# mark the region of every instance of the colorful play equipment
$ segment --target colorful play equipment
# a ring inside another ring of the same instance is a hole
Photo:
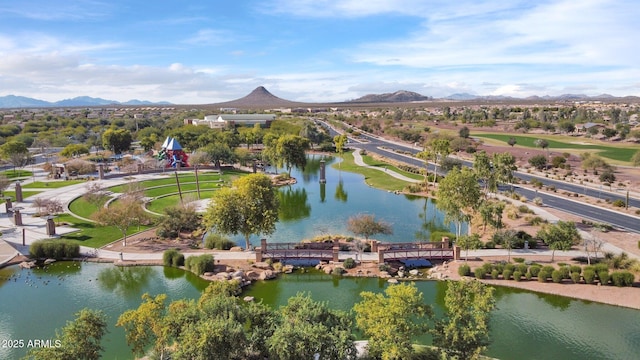
[[[157,156],[158,160],[165,160],[165,168],[174,167],[172,168],[183,167],[189,167],[188,160],[188,156],[183,150],[179,142],[175,139],[171,137],[167,137],[162,145],[160,150]]]

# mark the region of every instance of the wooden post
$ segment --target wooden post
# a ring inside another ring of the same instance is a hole
[[[181,203],[182,205],[183,203],[183,198],[180,185],[178,173],[179,172],[175,171],[175,176],[178,190]]]
[[[201,199],[200,188],[199,184],[198,169],[198,165],[196,164],[194,165],[195,171],[196,184],[197,190],[197,195],[199,200]]]

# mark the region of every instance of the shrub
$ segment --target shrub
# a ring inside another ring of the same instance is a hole
[[[541,282],[546,282],[548,277],[550,276],[550,273],[547,272],[543,269],[541,269],[538,274],[538,281]]]
[[[626,205],[625,201],[621,199],[618,199],[614,201],[613,200],[612,205],[615,207],[625,207]]]
[[[164,266],[171,267],[178,267],[184,265],[184,263],[185,259],[183,254],[181,254],[178,250],[172,249],[168,249],[170,250],[166,250],[163,254],[163,262]]]
[[[541,269],[541,267],[537,265],[531,265],[533,266],[529,267],[529,272],[530,272],[532,276],[537,277]]]
[[[492,241],[487,241],[484,246],[486,250],[487,249],[495,249],[495,243]],[[639,247],[640,249],[640,240],[638,245]]]
[[[523,274],[527,273],[528,269],[528,266],[525,264],[519,264],[516,266],[516,270]]]
[[[208,254],[205,254],[197,256],[191,256],[185,259],[185,265],[186,269],[199,275],[205,274],[203,273],[208,272],[214,271],[214,259],[212,255]]]
[[[601,284],[603,285],[607,285],[609,283],[610,275],[608,271],[608,270],[597,271],[598,279],[599,279]]]
[[[477,280],[478,279],[484,279],[486,275],[486,274],[485,270],[481,267],[475,269],[474,274]]]
[[[559,270],[554,270],[551,274],[552,281],[555,283],[561,283],[563,278],[563,273]]]
[[[332,273],[333,275],[337,275],[339,276],[343,275],[346,271],[344,268],[340,267],[335,267],[334,269],[333,267]]]
[[[500,263],[496,263],[495,265],[494,263],[494,268],[499,272],[497,273],[502,274],[504,270],[504,264]]]
[[[214,233],[209,233],[206,237],[204,243],[205,248],[212,249],[224,250],[228,250],[237,245],[232,241],[220,234]]]
[[[354,259],[352,258],[347,258],[343,263],[343,267],[346,269],[351,269],[355,267],[356,265],[356,263]]]
[[[38,240],[31,244],[29,251],[31,257],[36,258],[52,258],[58,260],[76,258],[80,256],[80,248],[78,244],[63,240]]]
[[[562,277],[562,279],[569,279],[570,277],[570,270],[569,266],[561,266],[558,270],[560,273]]]
[[[504,270],[508,270],[511,271],[512,274],[514,270],[515,271],[516,266],[515,265],[511,263],[508,263],[504,265]]]
[[[517,270],[513,272],[513,279],[518,282],[521,280],[523,273],[518,270]]]
[[[494,269],[494,270],[491,271],[491,278],[495,280],[499,278],[499,274],[500,275],[498,271]]]
[[[552,275],[551,274],[555,269],[554,267],[550,265],[547,265],[542,268],[543,272],[544,270],[548,275],[548,277]]]
[[[388,272],[391,268],[389,264],[383,263],[384,264],[379,264],[378,267],[379,271],[383,271]]]
[[[514,262],[519,263],[524,263],[525,259],[520,257],[515,257],[513,258]]]
[[[531,272],[527,272],[525,275],[525,277],[527,280],[531,280],[533,276],[532,276]]]
[[[634,280],[634,276],[631,272],[627,271],[616,271],[611,274],[611,280],[612,284],[618,287],[631,286],[633,285]]]
[[[571,272],[570,277],[571,275],[571,280],[575,283],[579,283],[581,279],[581,277],[580,273],[576,272]]]
[[[572,273],[576,273],[580,274],[582,271],[582,267],[578,265],[571,265],[570,268],[570,272]]]
[[[484,268],[485,273],[489,274],[491,273],[493,269],[493,265],[490,263],[484,263],[482,266],[483,270]]]
[[[595,280],[596,274],[594,270],[592,269],[587,269],[585,268],[583,272],[583,277],[586,284],[593,284]]]
[[[514,271],[505,268],[502,273],[503,277],[504,280],[508,280],[510,279],[513,272]]]
[[[607,271],[608,273],[609,267],[607,263],[598,263],[594,265],[594,270],[598,273],[602,271]]]
[[[469,276],[471,272],[470,266],[467,264],[462,264],[458,269],[458,274],[461,276]],[[476,272],[481,271],[481,268],[479,268],[475,270]]]

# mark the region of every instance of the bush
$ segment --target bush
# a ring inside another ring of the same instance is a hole
[[[31,258],[52,258],[58,260],[76,258],[80,256],[80,248],[78,244],[63,240],[38,240],[31,244],[29,251]]]
[[[499,273],[496,269],[492,270],[490,274],[491,274],[491,278],[495,280],[497,280],[498,279],[500,274]]]
[[[601,270],[603,271],[598,271],[597,274],[601,284],[603,285],[607,285],[609,283],[610,277],[608,270]]]
[[[576,273],[581,274],[582,270],[582,267],[578,265],[571,265],[570,268],[570,272],[572,273]]]
[[[354,259],[352,258],[347,258],[343,263],[343,267],[346,269],[351,269],[355,267],[356,265],[356,263]]]
[[[486,271],[481,267],[475,269],[474,274],[477,280],[478,279],[484,279],[486,275]]]
[[[549,273],[543,269],[541,269],[538,274],[538,281],[541,282],[546,282],[548,277],[550,276],[550,273]]]
[[[503,277],[504,280],[508,280],[510,279],[513,272],[514,271],[505,268],[502,273]]]
[[[214,259],[212,255],[208,254],[205,254],[197,256],[191,256],[185,259],[185,265],[186,269],[199,275],[201,275],[206,272],[210,272],[214,271]]]
[[[631,286],[633,286],[634,279],[634,275],[631,272],[627,271],[616,271],[611,274],[611,280],[612,284],[618,287]]]
[[[613,201],[612,205],[615,207],[625,207],[626,205],[625,201],[621,199],[616,199],[618,200]]]
[[[533,276],[532,276],[531,272],[527,272],[525,275],[525,278],[530,281],[531,280]]]
[[[517,270],[513,272],[513,279],[518,282],[521,280],[523,273]]]
[[[391,268],[389,264],[383,263],[384,264],[379,264],[378,267],[379,271],[383,271],[388,272]]]
[[[607,271],[608,273],[609,267],[607,263],[598,263],[594,265],[594,270],[598,273],[602,271]]]
[[[516,266],[515,265],[511,263],[508,263],[504,265],[504,270],[508,270],[511,271],[512,274],[514,270],[515,271]]]
[[[569,266],[562,266],[557,270],[561,273],[562,279],[569,279],[570,277],[570,270]]]
[[[482,266],[483,270],[484,268],[485,273],[490,274],[492,271],[494,269],[492,264],[490,263],[484,263]]]
[[[497,270],[499,274],[502,274],[504,270],[504,264],[500,263],[495,263],[493,267]]]
[[[528,270],[528,266],[525,264],[519,264],[516,266],[516,270],[518,271],[522,274],[526,274]]]
[[[571,280],[576,284],[580,282],[581,278],[581,277],[580,273],[576,272],[571,272],[570,277],[571,275]]]
[[[592,269],[587,269],[585,268],[583,272],[583,277],[586,284],[593,284],[595,280],[596,274],[594,270]]]
[[[169,267],[178,267],[184,265],[184,263],[185,259],[183,254],[182,254],[178,251],[174,249],[169,249],[171,250],[166,250],[163,254],[163,265]]]
[[[343,275],[346,271],[344,268],[340,267],[335,267],[334,269],[333,267],[332,273],[333,275],[337,275],[339,276]]]
[[[519,263],[524,263],[525,259],[520,257],[515,257],[513,258],[514,262]]]
[[[492,241],[487,241],[484,246],[486,250],[487,249],[495,249],[496,244]],[[639,247],[640,249],[640,240],[638,245]]]
[[[529,272],[530,272],[532,276],[537,277],[541,269],[541,267],[537,265],[531,265],[533,266],[529,267]]]
[[[461,276],[469,276],[471,272],[470,266],[467,264],[462,264],[458,269],[458,274]],[[479,269],[476,269],[476,273],[479,271],[481,271],[481,268],[477,268]]]
[[[563,273],[559,270],[554,270],[551,274],[552,281],[555,283],[561,283],[563,278]]]
[[[204,243],[205,248],[212,249],[224,250],[228,250],[237,245],[232,241],[225,237],[220,234],[213,233],[209,233],[206,237]]]

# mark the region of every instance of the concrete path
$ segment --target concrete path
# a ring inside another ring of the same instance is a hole
[[[386,169],[388,168],[367,165],[364,161],[361,154],[361,149],[356,148],[353,154],[355,164],[359,166],[377,170],[385,173],[393,177],[404,181],[414,183],[418,183],[422,180],[418,180],[407,177],[392,170]]]

